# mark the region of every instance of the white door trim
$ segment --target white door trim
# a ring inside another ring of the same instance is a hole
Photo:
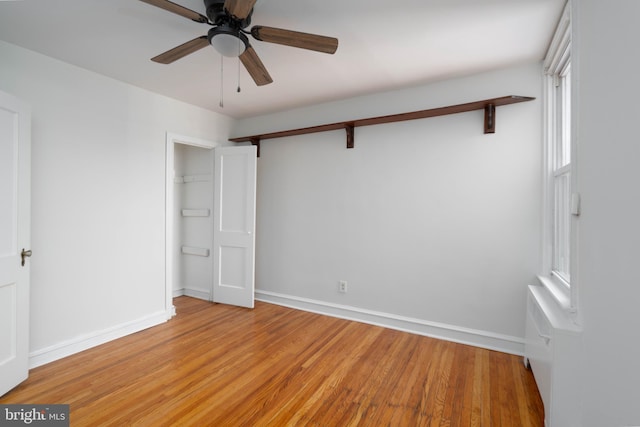
[[[174,221],[174,178],[175,144],[182,144],[209,149],[213,149],[221,143],[208,140],[167,132],[166,137],[165,191],[165,297],[165,308],[168,318],[175,316],[175,308],[173,305],[173,259],[174,235],[173,227]]]

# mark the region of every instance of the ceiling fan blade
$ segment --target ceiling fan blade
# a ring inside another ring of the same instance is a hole
[[[253,79],[257,86],[261,86],[274,82],[263,64],[252,47],[250,45],[239,57],[241,61]]]
[[[187,8],[167,0],[139,0],[141,1],[155,6],[184,17],[200,23],[208,23],[209,21],[207,17],[190,9]]]
[[[207,36],[202,36],[185,43],[150,59],[155,62],[165,64],[169,64],[201,49],[209,45]]]
[[[251,12],[257,0],[225,0],[224,7],[231,15],[241,20],[247,18]]]
[[[263,26],[254,26],[251,30],[252,36],[257,40],[311,50],[331,54],[336,52],[338,45],[338,39],[336,38],[288,30]]]

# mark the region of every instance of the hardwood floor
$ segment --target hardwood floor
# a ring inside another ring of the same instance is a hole
[[[254,311],[185,297],[175,299],[178,316],[166,323],[32,370],[27,381],[0,399],[0,403],[68,403],[71,409],[71,426],[337,426],[543,426],[543,406],[531,373],[525,368],[520,357],[258,302]]]

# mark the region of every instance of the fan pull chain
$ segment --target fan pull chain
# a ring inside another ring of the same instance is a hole
[[[223,87],[224,66],[224,56],[220,55],[221,60],[220,61],[220,66],[221,64],[220,71],[220,99],[219,106],[224,109],[224,105],[223,96],[224,96]]]
[[[237,92],[240,93],[241,91],[240,83],[241,69],[241,63],[240,56],[242,53],[242,45],[240,39],[238,39],[238,73],[237,75],[238,79],[238,83]]]
[[[238,58],[238,76],[237,74],[238,79],[238,83],[237,92],[240,93],[241,91],[240,79],[241,73],[240,66],[241,62]]]

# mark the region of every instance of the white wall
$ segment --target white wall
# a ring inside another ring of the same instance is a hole
[[[37,363],[75,349],[97,336],[112,333],[117,329],[161,318],[165,315],[164,239],[165,161],[165,131],[211,140],[226,140],[231,120],[223,116],[148,92],[8,44],[0,41],[0,89],[23,99],[32,105],[32,225],[31,352]]]
[[[640,226],[640,198],[637,185],[640,181],[638,123],[640,115],[638,70],[640,66],[640,56],[634,46],[640,38],[640,2],[633,0],[606,2],[595,0],[573,1],[573,73],[577,73],[575,87],[578,102],[574,105],[578,132],[578,190],[581,194],[582,213],[578,221],[579,233],[577,245],[577,277],[571,279],[578,287],[580,313],[583,321],[584,359],[581,366],[583,384],[575,390],[582,393],[583,425],[588,427],[640,425],[640,368],[640,330],[638,326],[638,309],[640,301]]]
[[[355,150],[345,150],[345,131],[331,132],[263,141],[258,166],[257,241],[256,284],[259,298],[275,292],[279,300],[295,306],[301,298],[315,301],[317,306],[339,304],[395,317],[402,316],[418,321],[444,323],[444,337],[449,329],[469,328],[482,335],[497,334],[508,342],[496,345],[507,351],[521,352],[524,333],[525,291],[537,273],[540,249],[541,71],[539,63],[400,91],[340,101],[237,122],[232,135],[238,136],[430,108],[514,94],[537,97],[536,101],[497,108],[497,132],[493,135],[483,135],[483,111],[355,129]],[[348,294],[337,293],[338,280],[348,280]]]

